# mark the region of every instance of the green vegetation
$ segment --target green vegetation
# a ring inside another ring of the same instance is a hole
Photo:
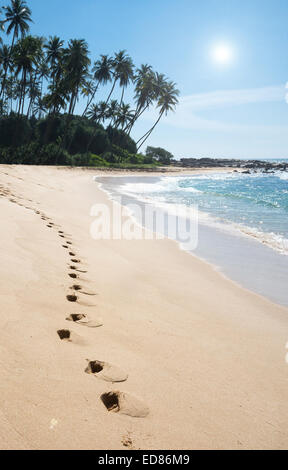
[[[171,153],[164,149],[159,147],[157,148],[153,147],[149,146],[151,147],[147,147],[146,154],[147,158],[151,158],[151,162],[154,161],[164,165],[170,165],[172,160],[174,159],[174,157]]]
[[[168,164],[172,157],[166,150],[148,147],[146,156],[138,153],[155,128],[163,115],[175,109],[179,92],[174,84],[163,75],[153,71],[151,66],[145,65],[136,68],[126,51],[121,51],[110,57],[104,54],[94,62],[91,61],[88,45],[84,39],[71,39],[67,45],[58,37],[46,38],[28,35],[32,21],[31,12],[25,0],[10,0],[10,5],[0,9],[0,26],[3,34],[0,38],[0,163],[9,163],[57,165],[138,167]],[[136,143],[130,136],[136,123],[151,105],[159,109],[159,115],[154,125]],[[134,90],[134,103],[125,103],[125,92],[130,85]],[[80,98],[86,100],[82,116],[76,115],[76,108]],[[103,86],[110,88],[105,100],[98,100],[98,94]],[[10,44],[4,44],[3,39],[5,32],[10,39]],[[121,91],[116,99],[117,90]]]

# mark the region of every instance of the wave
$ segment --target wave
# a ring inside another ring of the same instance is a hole
[[[200,224],[206,225],[235,236],[243,236],[251,238],[267,246],[284,255],[288,255],[288,239],[279,234],[272,232],[264,232],[241,223],[232,222],[211,216],[210,214],[197,210],[197,218]],[[195,216],[195,211],[184,204],[173,204],[164,202],[164,199],[156,201],[151,198],[148,197],[139,199],[143,202],[148,203],[175,216],[186,217],[188,213],[190,218]]]
[[[265,232],[253,227],[240,223],[225,220],[211,215],[203,211],[197,210],[197,219],[199,223],[216,229],[234,236],[242,236],[254,239],[260,243],[267,246],[284,255],[288,255],[288,239],[279,234],[272,232]],[[156,200],[147,195],[139,196],[134,193],[133,196],[136,196],[139,201],[151,205],[172,215],[180,217],[189,217],[189,219],[196,216],[196,212],[193,208],[183,204],[168,203],[163,195]]]
[[[120,187],[121,192],[131,195],[139,194],[154,193],[163,193],[172,192],[178,190],[186,192],[202,193],[203,192],[192,187],[179,187],[179,182],[185,182],[186,178],[182,177],[164,177],[158,180],[160,181],[149,183],[151,182],[143,183],[126,183]]]
[[[278,177],[284,180],[288,180],[288,174],[280,171],[273,174],[254,173],[250,175],[246,174],[226,172],[170,177],[165,176],[153,182],[129,183],[120,186],[120,192],[130,196],[135,197],[140,201],[151,204],[172,214],[185,217],[193,217],[189,213],[189,206],[198,201],[197,192],[202,200],[201,193],[206,197],[214,199],[220,197],[232,200],[241,200],[249,202],[249,207],[254,209],[256,214],[261,217],[261,208],[257,209],[260,206],[268,208],[281,209],[285,210],[284,202],[282,201],[280,206],[278,201],[270,198],[269,194],[257,194],[253,186],[245,192],[235,192],[225,191],[225,185],[221,184],[221,181],[238,180],[242,180],[245,186],[249,187],[249,178],[259,178]],[[205,210],[198,211],[198,219],[201,224],[208,225],[222,231],[229,232],[230,234],[249,237],[283,254],[288,255],[288,239],[283,235],[272,231],[274,227],[269,224],[265,229],[263,224],[261,229],[247,225],[238,218],[238,222],[226,219],[224,212],[221,216],[214,214],[206,213]],[[215,184],[216,191],[209,186],[209,181],[220,181],[220,186],[224,192],[217,192],[217,184]],[[186,198],[185,193],[195,193],[195,200],[191,199],[185,203]],[[208,185],[206,191],[201,182],[206,179]],[[275,179],[272,183],[272,191],[274,190],[275,184]],[[284,188],[280,193],[287,194]],[[235,210],[236,205],[229,208]],[[197,187],[200,183],[201,191]],[[258,223],[262,223],[259,219]]]
[[[276,176],[277,176],[282,180],[288,180],[288,172],[280,172],[280,174],[276,174]]]

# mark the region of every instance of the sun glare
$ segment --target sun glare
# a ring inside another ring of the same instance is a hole
[[[232,61],[233,57],[233,51],[232,47],[227,44],[217,44],[212,47],[212,55],[213,61],[219,64],[228,64]]]

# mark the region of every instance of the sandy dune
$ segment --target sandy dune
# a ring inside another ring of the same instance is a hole
[[[1,389],[0,412],[0,449],[180,449],[283,449],[288,447],[288,365],[285,361],[285,346],[288,340],[288,311],[229,282],[207,264],[179,250],[177,244],[169,240],[149,241],[96,241],[90,237],[90,209],[95,202],[111,203],[91,178],[96,173],[89,170],[2,166],[0,170],[0,209],[2,218],[0,280],[0,357]]]

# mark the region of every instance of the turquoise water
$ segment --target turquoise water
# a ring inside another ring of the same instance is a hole
[[[207,225],[214,226],[221,230],[250,237],[283,254],[288,254],[288,173],[279,171],[274,174],[255,173],[250,175],[237,173],[219,173],[180,177],[164,177],[152,182],[127,182],[122,187],[122,191],[146,201],[164,206],[168,204],[171,208],[176,205],[191,206],[198,205],[200,222]]]
[[[104,190],[121,205],[128,206],[139,223],[154,231],[153,226],[131,208],[131,204],[141,208],[144,214],[147,207],[152,205],[158,214],[175,213],[175,224],[178,217],[193,217],[194,211],[185,210],[196,204],[199,209],[198,242],[195,248],[184,247],[177,235],[172,237],[182,248],[208,262],[227,277],[235,281],[242,286],[279,304],[288,306],[288,256],[288,173],[280,172],[273,174],[241,174],[228,172],[177,177],[125,176],[96,178]]]

